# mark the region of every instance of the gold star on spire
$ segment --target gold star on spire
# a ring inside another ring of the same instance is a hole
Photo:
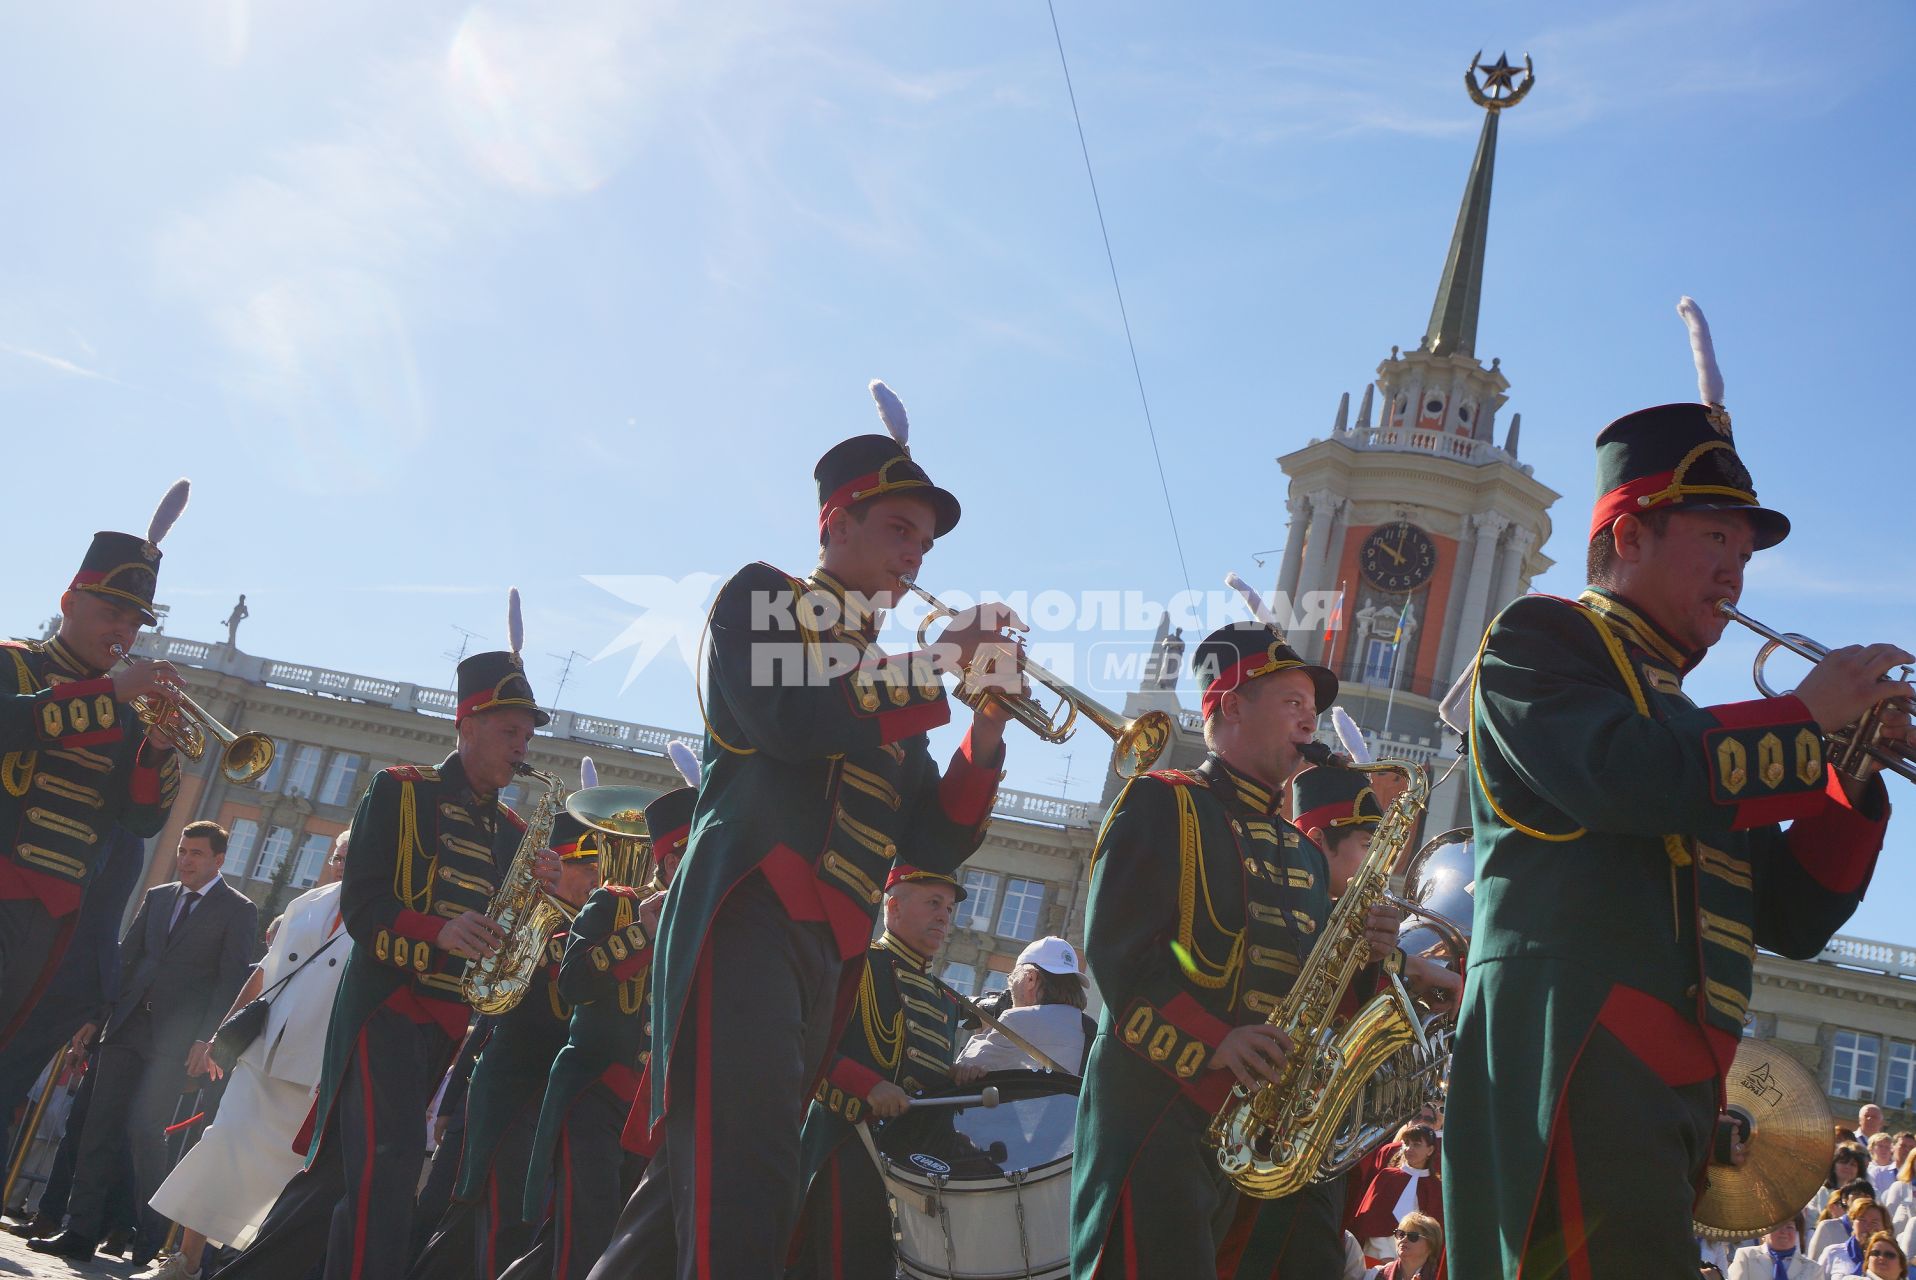
[[[1484,88],[1489,91],[1503,90],[1508,91],[1514,89],[1514,83],[1520,69],[1511,65],[1505,54],[1501,53],[1497,63],[1487,67],[1479,66],[1484,75]]]

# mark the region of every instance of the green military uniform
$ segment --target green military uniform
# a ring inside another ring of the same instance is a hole
[[[109,831],[116,825],[141,838],[157,834],[164,826],[180,785],[177,753],[146,736],[130,705],[116,700],[112,678],[91,667],[57,637],[38,644],[0,641],[0,797],[0,1045],[27,1016],[62,955],[88,881],[104,856]],[[104,531],[96,535],[69,588],[135,608],[150,626],[160,551],[153,540]]]
[[[424,1154],[423,1117],[470,1014],[460,990],[466,962],[435,945],[444,924],[468,910],[485,912],[521,842],[525,824],[495,794],[475,792],[456,752],[436,768],[400,765],[377,773],[358,807],[341,897],[344,925],[353,942],[335,1001],[311,1131],[308,1167],[293,1178],[263,1223],[254,1243],[225,1272],[236,1279],[303,1274],[324,1251],[328,1277],[402,1277],[410,1260],[413,1199]],[[530,708],[542,724],[516,652],[469,656],[459,667],[459,718],[504,707]]]
[[[1212,755],[1195,770],[1155,772],[1128,783],[1109,812],[1094,849],[1084,955],[1106,1005],[1080,1094],[1072,1193],[1072,1274],[1080,1280],[1114,1276],[1186,1280],[1216,1275],[1216,1253],[1231,1219],[1237,1195],[1204,1140],[1204,1131],[1233,1088],[1231,1072],[1211,1065],[1212,1055],[1234,1026],[1265,1020],[1289,990],[1330,911],[1325,856],[1281,815],[1281,794]],[[1336,679],[1324,668],[1307,667],[1272,630],[1259,624],[1222,628],[1198,646],[1193,659],[1210,676],[1203,701],[1207,719],[1222,696],[1252,679],[1295,668],[1311,674],[1321,709],[1336,698]]]
[[[1469,1278],[1693,1274],[1690,1206],[1713,1136],[1722,1079],[1745,1023],[1756,946],[1803,959],[1816,954],[1857,905],[1882,837],[1887,804],[1879,781],[1854,808],[1826,765],[1819,728],[1794,696],[1698,708],[1681,684],[1704,654],[1684,651],[1654,620],[1612,591],[1592,589],[1574,601],[1533,595],[1508,606],[1489,629],[1477,661],[1469,749],[1477,869],[1473,942],[1450,1085],[1445,1161],[1451,1272]],[[1758,506],[1719,409],[1675,404],[1621,418],[1599,437],[1598,536],[1626,511],[1701,508],[1747,510],[1760,548],[1782,538],[1788,522]]]
[[[808,1110],[801,1135],[806,1191],[797,1264],[789,1274],[795,1280],[891,1280],[897,1270],[889,1210],[883,1185],[862,1143],[854,1138],[854,1125],[867,1122],[866,1098],[879,1083],[888,1081],[917,1096],[947,1087],[959,1041],[961,1020],[957,999],[932,973],[932,960],[887,932],[868,950],[856,997],[856,1007]],[[901,866],[890,880],[937,880],[952,884],[950,877],[929,875]]]
[[[714,605],[703,697],[708,733],[689,853],[665,905],[654,961],[654,1053],[649,1102],[652,1121],[664,1116],[668,1161],[682,1275],[771,1275],[782,1261],[799,1204],[799,1122],[854,986],[843,981],[866,950],[888,869],[902,846],[928,869],[950,872],[981,842],[999,775],[999,759],[976,759],[968,735],[942,776],[927,747],[926,732],[950,720],[950,703],[936,671],[920,657],[884,657],[874,646],[875,624],[822,569],[803,581],[756,563],[727,581]],[[866,435],[834,447],[817,468],[822,513],[894,493],[926,498],[938,514],[936,534],[956,523],[957,507],[890,438]]]
[[[1218,1254],[1219,1276],[1239,1280],[1279,1280],[1314,1274],[1334,1261],[1341,1266],[1343,1224],[1375,1169],[1359,1166],[1367,1178],[1359,1184],[1357,1171],[1345,1178],[1316,1183],[1291,1196],[1268,1200],[1241,1196],[1233,1223]],[[1302,770],[1290,786],[1293,824],[1301,833],[1322,832],[1319,842],[1328,859],[1334,850],[1332,843],[1344,833],[1374,832],[1383,814],[1368,774],[1333,765],[1321,765]],[[1370,965],[1361,970],[1346,989],[1338,1010],[1339,1019],[1351,1018],[1387,981],[1380,966]]]

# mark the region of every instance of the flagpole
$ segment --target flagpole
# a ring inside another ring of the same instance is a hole
[[[1410,598],[1408,594],[1399,615],[1393,641],[1392,658],[1386,711],[1380,736],[1387,735],[1394,705],[1394,700],[1401,673],[1399,669],[1399,659],[1401,655],[1401,643],[1410,609]]]

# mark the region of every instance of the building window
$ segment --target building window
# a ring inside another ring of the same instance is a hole
[[[1391,679],[1394,662],[1396,645],[1390,640],[1373,637],[1367,640],[1362,682],[1368,685],[1388,685]]]
[[[954,991],[969,998],[974,994],[976,978],[975,970],[972,965],[955,962],[946,964],[942,972],[943,981]]]
[[[259,835],[258,822],[249,818],[240,818],[231,823],[226,857],[222,865],[224,869],[230,869],[242,875],[249,866]]]
[[[257,864],[250,872],[252,878],[266,880],[272,877],[292,847],[294,832],[287,827],[273,827],[268,832],[260,848],[260,854]]]
[[[1892,1040],[1889,1045],[1881,1093],[1877,1099],[1883,1106],[1898,1109],[1909,1109],[1912,1098],[1916,1096],[1916,1045]]]
[[[314,885],[333,842],[333,837],[324,834],[313,833],[305,835],[300,843],[298,859],[293,877],[294,883],[302,888]]]
[[[1013,878],[1008,882],[996,932],[1001,936],[1023,941],[1030,941],[1035,935],[1040,910],[1045,894],[1044,882]]]
[[[303,744],[295,747],[284,790],[287,795],[297,797],[312,797],[315,793],[321,756],[321,748],[315,745]]]
[[[963,884],[968,896],[965,900],[957,905],[955,923],[958,928],[987,931],[991,926],[1000,877],[993,873],[975,869],[966,869],[963,873]]]
[[[334,753],[329,761],[316,798],[322,804],[343,806],[353,804],[356,799],[355,790],[363,759],[358,753],[342,752]]]
[[[273,759],[267,770],[254,784],[261,791],[275,793],[279,791],[285,776],[288,759],[288,751],[283,749],[285,744],[281,744],[282,749],[276,751]]]
[[[1877,1087],[1878,1041],[1874,1035],[1840,1029],[1832,1038],[1831,1067],[1829,1093],[1836,1097],[1855,1099],[1874,1094]]]
[[[982,994],[986,995],[1006,990],[1008,986],[1009,973],[1001,971],[993,970],[986,973],[983,988]]]

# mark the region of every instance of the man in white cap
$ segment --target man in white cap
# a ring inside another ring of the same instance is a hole
[[[1096,1027],[1084,1013],[1087,983],[1081,971],[1077,950],[1064,937],[1050,936],[1031,943],[1020,954],[1010,976],[1008,988],[1013,1003],[998,1020],[1058,1062],[1082,1072],[1085,1050]],[[956,1060],[961,1065],[977,1065],[988,1071],[1008,1069],[1037,1069],[1040,1065],[996,1028],[988,1027],[972,1037]]]

